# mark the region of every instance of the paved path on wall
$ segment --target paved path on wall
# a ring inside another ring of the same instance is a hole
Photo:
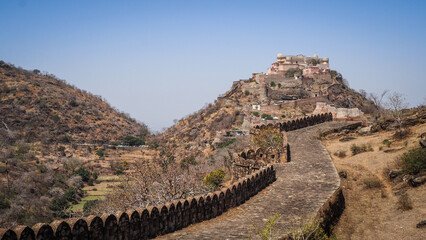
[[[254,225],[259,226],[264,224],[267,219],[277,213],[282,214],[277,224],[282,234],[297,224],[296,216],[308,217],[314,215],[340,185],[340,180],[330,157],[320,141],[315,138],[320,130],[342,126],[348,123],[340,122],[328,122],[289,132],[288,139],[291,149],[291,162],[277,165],[277,181],[263,190],[240,206],[231,209],[220,216],[210,220],[195,224],[181,230],[156,238],[157,239],[248,239],[253,232],[247,230]]]

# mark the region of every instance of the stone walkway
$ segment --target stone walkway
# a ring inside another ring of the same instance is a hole
[[[328,153],[319,140],[315,139],[320,131],[345,125],[345,122],[328,122],[289,132],[288,139],[291,149],[291,162],[277,165],[277,181],[241,205],[229,210],[220,216],[213,219],[192,225],[176,232],[161,236],[155,239],[247,239],[254,233],[248,229],[254,225],[259,226],[264,224],[266,220],[277,213],[282,214],[277,224],[281,233],[285,233],[297,223],[297,216],[308,217],[314,215],[340,185],[340,179]]]

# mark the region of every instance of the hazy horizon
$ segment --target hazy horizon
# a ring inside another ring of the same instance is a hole
[[[127,113],[156,131],[172,125],[174,119],[179,119],[196,111],[230,89],[233,81],[250,78],[253,72],[265,72],[279,52],[288,55],[302,54],[308,56],[317,55],[330,58],[330,68],[343,74],[353,89],[363,89],[369,92],[379,92],[386,89],[404,94],[411,107],[424,102],[426,95],[425,75],[420,71],[426,64],[426,1],[374,1],[343,2],[339,1],[300,1],[296,2],[284,1],[216,1],[212,2],[188,1],[125,1],[121,2],[109,1],[1,1],[0,6],[0,27],[2,34],[0,41],[0,59],[26,69],[37,69],[51,73],[73,85],[105,98],[111,105]]]

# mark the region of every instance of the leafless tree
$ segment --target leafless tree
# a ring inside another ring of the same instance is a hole
[[[124,180],[121,184],[115,187],[113,192],[107,196],[107,198],[95,206],[93,212],[99,214],[105,212],[112,213],[119,210],[142,208],[152,205],[157,205],[179,199],[183,199],[192,196],[209,192],[211,189],[207,186],[202,185],[196,170],[191,170],[191,175],[184,171],[174,162],[161,167],[153,162],[140,162],[133,167],[131,172],[126,173]]]
[[[389,91],[390,90],[383,90],[381,94],[371,93],[370,93],[368,98],[373,102],[377,109],[379,117],[380,116],[381,116],[384,106],[383,105],[383,100],[385,96]]]
[[[359,93],[360,93],[362,97],[366,98],[367,96],[367,92],[363,89],[359,89]]]
[[[408,105],[404,97],[401,93],[395,92],[392,93],[392,94],[388,96],[388,100],[387,105],[391,113],[394,120],[398,125],[399,131],[399,135],[402,136],[402,120],[403,122],[402,115],[402,111],[403,109],[408,107]]]

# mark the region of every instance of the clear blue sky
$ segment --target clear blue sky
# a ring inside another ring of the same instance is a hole
[[[263,1],[141,1],[13,0],[0,0],[0,59],[28,69],[39,69],[53,74],[80,88],[105,97],[109,103],[148,125],[154,131],[172,125],[174,119],[178,119],[199,109],[230,88],[233,81],[250,77],[252,72],[265,72],[267,67],[274,61],[277,53],[312,55],[316,53],[321,57],[330,57],[330,68],[340,71],[354,89],[364,89],[368,92],[377,92],[388,89],[405,94],[410,106],[415,106],[423,102],[426,94],[426,1]]]

